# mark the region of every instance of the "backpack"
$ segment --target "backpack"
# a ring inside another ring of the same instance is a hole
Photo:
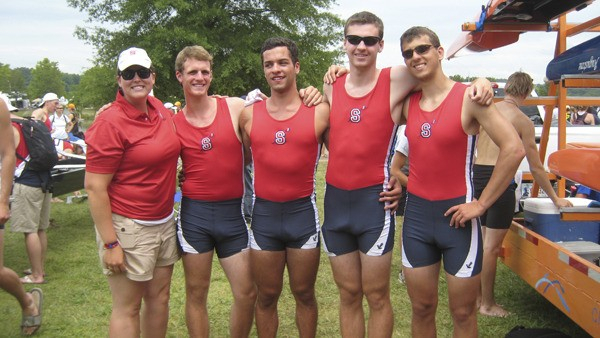
[[[58,157],[54,143],[51,137],[50,131],[42,121],[31,119],[33,118],[16,119],[12,118],[11,121],[20,125],[30,156],[29,160],[24,159],[17,153],[18,158],[26,162],[26,169],[37,171],[50,171],[58,162]]]
[[[559,331],[553,329],[547,328],[526,328],[522,326],[516,326],[507,334],[506,334],[505,338],[570,338],[571,336],[565,334]]]

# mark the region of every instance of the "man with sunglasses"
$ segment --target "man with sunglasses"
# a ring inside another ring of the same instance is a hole
[[[383,49],[383,24],[380,18],[369,12],[361,12],[353,15],[346,21],[344,47],[350,63],[349,73],[341,76],[333,85],[328,84],[324,86],[325,97],[331,104],[329,140],[329,162],[326,176],[327,186],[325,196],[325,219],[322,229],[325,249],[330,257],[334,278],[340,292],[340,325],[343,336],[365,336],[364,312],[362,307],[363,295],[367,298],[370,311],[368,326],[369,336],[391,336],[393,328],[393,315],[390,297],[390,274],[395,228],[393,211],[397,206],[401,189],[395,178],[390,176],[389,165],[393,149],[396,126],[402,122],[401,111],[403,99],[417,86],[417,81],[404,66],[380,69],[376,67],[377,56]],[[483,104],[491,104],[492,96],[490,81],[483,81],[471,91],[473,99]],[[337,75],[335,70],[326,74],[326,83],[332,83]]]
[[[479,292],[483,245],[478,217],[500,196],[510,182],[524,154],[524,149],[514,128],[498,111],[494,105],[485,106],[474,103],[468,96],[467,86],[453,81],[444,74],[440,63],[445,54],[436,34],[426,27],[412,27],[401,36],[402,54],[409,72],[417,80],[421,90],[412,94],[402,107],[403,118],[407,121],[406,133],[410,146],[410,161],[407,203],[402,233],[403,253],[403,270],[412,306],[412,335],[416,337],[436,337],[435,317],[438,300],[438,284],[442,259],[448,288],[449,306],[454,326],[453,337],[478,337],[476,300]],[[474,189],[471,177],[475,148],[480,126],[499,147],[497,164],[487,186],[478,200],[474,198]]]

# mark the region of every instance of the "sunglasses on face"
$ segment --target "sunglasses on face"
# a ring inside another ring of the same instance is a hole
[[[145,68],[141,68],[136,70],[128,69],[119,72],[119,75],[125,80],[132,80],[135,76],[136,72],[140,79],[145,79],[149,78],[152,73],[153,72],[149,69]]]
[[[362,42],[367,46],[373,46],[378,43],[381,39],[380,37],[372,36],[367,36],[363,37],[363,36],[352,35],[348,35],[347,34],[346,39],[350,44],[354,45],[358,45]]]
[[[412,58],[415,52],[419,55],[422,55],[428,52],[430,48],[435,46],[429,44],[425,44],[417,46],[413,49],[409,49],[402,51],[402,56],[407,60]]]

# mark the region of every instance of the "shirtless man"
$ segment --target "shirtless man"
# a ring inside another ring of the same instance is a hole
[[[323,104],[310,108],[304,106],[299,97],[295,79],[300,70],[297,45],[287,38],[270,38],[264,42],[261,52],[261,56],[265,77],[271,89],[271,97],[245,109],[240,120],[245,145],[251,148],[255,173],[254,178],[255,202],[252,218],[251,255],[251,265],[258,292],[256,308],[256,324],[259,337],[276,337],[279,322],[277,310],[277,303],[282,290],[284,268],[288,269],[290,287],[296,301],[296,322],[300,337],[315,337],[318,313],[314,287],[318,269],[320,253],[319,242],[319,223],[315,193],[315,174],[324,133],[328,129],[329,105]]]
[[[496,200],[509,184],[525,152],[516,131],[508,121],[500,115],[494,105],[486,106],[478,105],[468,98],[467,87],[450,79],[443,73],[441,62],[445,53],[436,34],[426,27],[412,27],[401,36],[402,54],[409,71],[418,80],[421,90],[409,96],[402,110],[403,115],[407,122],[406,133],[410,146],[410,162],[407,203],[403,229],[403,270],[412,306],[412,336],[417,337],[436,337],[435,317],[438,297],[438,283],[442,258],[448,287],[449,304],[454,326],[453,337],[478,337],[476,303],[480,279],[482,247],[478,218]],[[474,199],[471,178],[471,169],[476,141],[481,126],[499,147],[497,163],[489,182],[479,199]]]
[[[327,185],[325,196],[325,219],[322,229],[325,249],[330,258],[334,278],[340,293],[340,327],[343,337],[364,337],[366,329],[362,301],[366,297],[369,307],[368,333],[370,337],[391,337],[393,329],[393,315],[390,294],[390,276],[395,227],[393,210],[397,205],[400,188],[390,191],[397,181],[390,174],[388,165],[393,149],[396,126],[402,122],[402,101],[417,85],[417,81],[404,65],[381,69],[376,68],[377,54],[383,51],[383,24],[380,18],[369,12],[360,12],[351,16],[346,22],[344,30],[344,45],[350,66],[349,73],[340,77],[333,85],[324,85],[324,96],[331,105],[329,141],[329,160],[326,177]],[[469,91],[473,98],[489,105],[492,99],[490,81],[483,81],[484,90],[480,84]],[[326,75],[326,82],[330,83],[335,80],[335,71]]]
[[[504,238],[511,224],[515,207],[515,190],[516,184],[511,183],[501,196],[488,209],[481,217],[482,233],[484,242],[483,261],[481,276],[481,299],[479,312],[485,315],[501,317],[508,315],[507,311],[497,304],[494,297],[494,287],[498,255]],[[505,89],[506,96],[503,101],[499,102],[496,106],[502,115],[513,125],[520,137],[525,148],[527,161],[532,174],[535,180],[558,208],[572,206],[568,200],[558,197],[549,180],[540,158],[535,140],[535,130],[532,122],[519,108],[533,89],[533,79],[525,72],[516,72],[509,76]],[[486,131],[481,129],[477,146],[477,156],[475,161],[473,181],[475,186],[475,198],[479,199],[495,167],[498,158],[499,150]]]

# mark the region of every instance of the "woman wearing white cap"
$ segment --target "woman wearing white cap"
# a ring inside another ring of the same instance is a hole
[[[98,247],[104,274],[108,276],[113,303],[109,332],[110,336],[129,337],[150,336],[165,337],[167,328],[169,291],[173,265],[179,259],[173,213],[173,198],[175,190],[176,165],[180,150],[180,144],[169,112],[159,100],[150,95],[155,81],[155,75],[151,68],[151,60],[144,50],[134,47],[121,52],[118,61],[118,81],[119,88],[116,99],[107,111],[99,116],[85,134],[88,147],[86,167],[85,187],[88,194],[90,209],[96,228]],[[145,306],[140,314],[142,299]]]

